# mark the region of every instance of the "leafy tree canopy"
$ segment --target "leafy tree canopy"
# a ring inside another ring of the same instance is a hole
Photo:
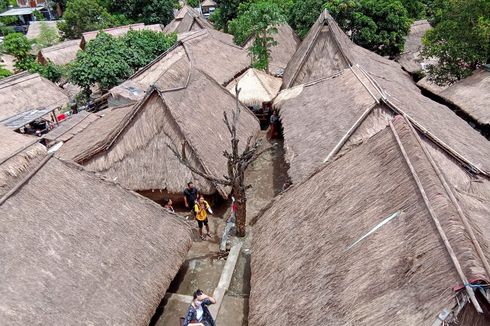
[[[106,0],[110,12],[120,14],[125,16],[129,19],[136,22],[142,22],[146,24],[163,24],[165,25],[173,19],[173,9],[178,7],[178,0]]]
[[[382,55],[394,56],[400,53],[404,49],[405,38],[408,33],[410,27],[411,21],[408,16],[408,12],[399,0],[329,0],[325,6],[336,20],[340,27],[346,32],[351,35],[351,39],[358,45]]]
[[[31,46],[29,41],[24,34],[20,33],[12,33],[5,36],[2,46],[4,52],[12,55],[18,59],[22,59],[30,54]]]
[[[62,33],[64,38],[73,39],[80,38],[84,32],[98,30],[114,26],[116,21],[114,19],[109,13],[97,0],[68,0],[66,4],[66,9],[62,17],[63,21],[58,22],[58,28]]]
[[[429,78],[439,84],[447,84],[467,77],[476,69],[483,64],[490,63],[490,2],[485,0],[448,0],[440,2],[434,18],[435,27],[427,32],[423,40],[425,46],[422,55],[426,58],[438,58],[439,64],[429,67]]]
[[[299,37],[303,39],[307,34],[309,30],[319,16],[323,8],[325,1],[323,0],[296,0],[293,4],[289,11],[288,21],[292,28],[295,30]]]
[[[69,78],[71,82],[80,86],[88,93],[90,92],[90,87],[98,84],[103,90],[107,90],[119,84],[126,79],[135,71],[141,67],[149,63],[159,55],[169,49],[176,41],[176,35],[166,35],[162,33],[146,30],[141,31],[131,31],[123,37],[117,38],[103,32],[99,33],[96,38],[88,43],[84,51],[78,51],[76,60],[71,65],[69,73]]]
[[[239,9],[238,17],[233,20],[229,23],[229,27],[237,44],[243,44],[248,37],[254,37],[255,41],[251,47],[250,51],[252,58],[252,66],[259,69],[267,70],[269,64],[270,48],[276,44],[272,36],[277,32],[277,26],[287,20],[281,8],[273,1],[262,0],[254,2],[240,4]]]

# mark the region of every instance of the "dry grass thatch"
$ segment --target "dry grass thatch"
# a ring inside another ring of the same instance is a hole
[[[74,164],[51,158],[26,182],[0,206],[0,257],[2,285],[0,291],[0,324],[5,325],[41,324],[46,325],[102,325],[147,325],[165,292],[184,260],[191,243],[190,228],[175,215],[167,212],[154,202],[106,181]]]
[[[482,70],[477,70],[473,75],[450,86],[436,94],[448,102],[460,108],[460,109],[482,125],[490,125],[490,71]]]
[[[57,108],[62,106],[69,102],[68,96],[64,93],[62,89],[50,81],[42,77],[38,73],[32,74],[24,72],[0,80],[0,121],[8,118],[20,113],[39,108]]]
[[[59,65],[65,65],[75,60],[77,53],[80,49],[80,39],[76,40],[71,40],[65,41],[60,43],[40,50],[37,57],[38,61],[43,64],[47,64],[49,62]]]
[[[65,142],[69,140],[74,136],[82,131],[92,123],[101,117],[100,115],[87,112],[88,111],[83,111],[79,113],[71,116],[66,120],[62,121],[58,127],[48,133],[44,137],[48,144],[48,146],[61,141]]]
[[[283,81],[279,78],[273,77],[262,71],[251,68],[235,80],[228,84],[227,89],[236,97],[235,87],[237,84],[240,91],[239,98],[240,102],[247,106],[251,106],[260,105],[264,102],[270,102],[275,98],[281,87]]]
[[[221,85],[225,85],[245,70],[250,66],[250,60],[247,51],[237,46],[222,41],[215,34],[224,34],[217,31],[201,30],[189,34],[179,40],[174,46],[151,63],[137,72],[128,80],[110,91],[113,97],[117,99],[125,99],[134,101],[142,99],[150,85],[157,83],[165,83],[161,76],[177,61],[183,58],[189,62],[196,68],[200,69],[213,78]]]
[[[46,148],[37,141],[40,140],[36,137],[30,137],[19,134],[0,125],[0,197],[7,193],[12,186],[13,183],[27,172],[30,165],[35,164],[42,160],[47,154]]]
[[[182,142],[186,141],[186,154],[195,166],[216,177],[220,177],[227,172],[227,162],[222,153],[230,147],[229,133],[223,121],[223,111],[230,113],[235,106],[235,98],[208,75],[190,66],[183,57],[170,67],[141,102],[133,106],[112,109],[105,115],[77,135],[60,150],[61,157],[81,163],[90,170],[99,172],[128,188],[140,191],[156,189],[165,190],[173,194],[179,194],[188,180],[193,180],[203,194],[213,194],[217,190],[211,183],[196,175],[179,162],[167,145],[171,144],[181,151]],[[248,137],[254,137],[259,129],[258,121],[250,111],[243,106],[238,128],[240,146],[244,146]],[[226,195],[228,190],[218,189],[222,195]]]
[[[427,20],[420,20],[414,22],[411,26],[408,36],[407,36],[403,52],[397,60],[404,69],[408,72],[412,74],[416,73],[422,70],[420,52],[422,49],[422,38],[426,32],[432,28],[430,24]]]
[[[288,24],[282,24],[277,27],[278,33],[271,36],[278,43],[271,48],[269,68],[269,73],[276,76],[282,76],[287,65],[290,60],[296,51],[301,41],[292,29]],[[248,49],[253,43],[255,39],[251,38],[245,43],[244,48]]]
[[[276,105],[281,107],[280,116],[283,122],[287,148],[293,151],[286,153],[291,161],[291,178],[297,182],[309,175],[303,171],[303,166],[308,165],[309,172],[322,165],[324,154],[335,149],[350,136],[349,132],[356,129],[358,120],[362,111],[374,103],[383,103],[383,107],[394,113],[407,115],[412,123],[476,173],[490,174],[490,147],[486,139],[456,115],[448,108],[425,97],[397,63],[381,57],[352,43],[326,11],[319,18],[291,60],[286,70],[283,81],[283,87],[291,87],[303,84],[304,90],[285,90],[286,94],[279,95]],[[320,144],[314,148],[322,155],[300,155],[307,152],[312,143]],[[369,137],[384,125],[377,124],[366,127],[373,131],[366,134],[361,140]],[[308,135],[299,135],[306,128],[310,129]],[[325,132],[331,136],[325,138]]]
[[[164,27],[163,32],[166,33],[176,33],[178,34],[191,31],[195,31],[203,29],[214,29],[211,23],[210,23],[196,10],[188,5],[184,5],[177,13],[174,19],[169,24]]]
[[[217,5],[215,1],[211,0],[206,0],[201,3],[201,7],[216,7]]]
[[[57,25],[58,21],[31,21],[29,24],[28,30],[26,34],[26,36],[29,40],[33,40],[40,36],[41,28],[41,24],[45,24],[47,26],[52,29],[55,29],[56,32],[59,36],[59,30]]]
[[[457,307],[456,296],[461,301],[466,291],[452,289],[463,283],[422,196],[422,188],[433,212],[454,251],[456,260],[468,280],[490,282],[490,276],[483,266],[484,260],[490,260],[490,230],[489,217],[490,181],[486,178],[474,178],[429,140],[419,141],[404,119],[395,119],[393,129],[388,127],[328,165],[304,182],[291,188],[275,200],[272,206],[260,216],[254,230],[249,323],[253,325],[318,325],[318,321],[330,325],[432,325],[441,311]],[[471,228],[485,254],[484,259],[478,255],[468,233]],[[396,213],[395,217],[365,238],[359,240],[381,222]],[[473,314],[473,325],[485,325],[484,315]],[[460,204],[470,228],[463,225],[455,203]],[[457,201],[452,201],[448,191],[443,187],[442,180],[447,180]],[[440,179],[429,158],[434,158],[443,174]],[[294,298],[294,309],[285,303],[285,298]],[[414,175],[418,176],[421,188],[417,185]],[[468,302],[465,309],[475,310]],[[423,152],[430,142],[428,153]],[[412,165],[414,173],[409,168],[408,161]],[[402,146],[407,155],[406,159],[402,152]]]

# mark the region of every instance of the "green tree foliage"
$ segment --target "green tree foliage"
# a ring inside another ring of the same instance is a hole
[[[46,78],[54,82],[58,82],[62,77],[65,73],[64,69],[60,66],[57,65],[50,62],[48,64],[44,65],[38,63],[34,61],[34,58],[28,70],[33,73],[36,72],[38,73],[45,78]]]
[[[243,44],[248,37],[256,38],[249,50],[252,58],[252,66],[259,69],[267,70],[269,65],[270,50],[276,43],[273,38],[273,34],[277,34],[277,26],[287,20],[283,14],[281,9],[276,3],[265,0],[241,4],[239,10],[238,17],[233,20],[229,23],[229,27],[237,44]]]
[[[325,0],[295,0],[289,12],[288,21],[292,28],[295,30],[299,37],[303,39],[307,34],[309,30],[314,23],[317,19],[322,11],[324,6]]]
[[[71,65],[69,73],[69,80],[83,88],[86,93],[89,94],[91,86],[99,85],[102,90],[107,90],[119,84],[130,76],[133,72],[152,61],[156,57],[170,48],[176,41],[176,35],[172,35],[168,36],[162,33],[145,30],[143,31],[130,31],[126,36],[119,38],[115,38],[108,34],[101,32],[95,39],[90,41],[87,45],[85,51],[78,51],[76,60]]]
[[[178,1],[174,0],[107,0],[108,6],[110,12],[124,15],[129,19],[136,22],[142,22],[146,24],[162,24],[166,25],[168,23],[174,18],[173,13],[173,9],[178,7]]]
[[[467,77],[477,68],[483,64],[490,62],[490,2],[485,0],[449,0],[441,3],[436,12],[434,28],[427,32],[423,40],[425,46],[422,55],[426,58],[438,58],[438,64],[429,67],[429,78],[439,84],[447,84]]]
[[[46,19],[46,18],[42,13],[37,10],[34,10],[32,14],[35,16],[37,22],[38,21],[45,21]]]
[[[351,35],[351,39],[357,44],[365,48],[384,56],[387,55],[392,57],[400,53],[404,49],[405,38],[408,33],[410,27],[411,21],[408,16],[408,12],[399,0],[330,0],[326,3],[326,7],[338,23],[343,30]]]
[[[132,30],[127,33],[122,39],[127,49],[129,60],[128,62],[133,69],[138,69],[148,64],[159,55],[166,51],[176,42],[177,38],[176,34],[168,35],[168,36],[161,33],[149,30],[136,31]]]
[[[96,0],[68,0],[66,4],[66,9],[62,18],[63,20],[58,23],[58,28],[62,33],[64,38],[73,39],[80,38],[84,32],[107,28],[115,25],[114,19],[104,7]]]
[[[35,40],[36,48],[41,49],[55,44],[58,43],[60,38],[58,32],[55,28],[48,26],[46,23],[42,22],[40,24],[40,31],[39,35]]]
[[[211,15],[210,20],[214,23],[215,27],[224,31],[225,32],[229,32],[229,28],[228,24],[234,19],[238,16],[238,9],[240,4],[248,1],[242,0],[216,0],[217,6],[215,12]]]
[[[198,0],[188,0],[187,3],[190,6],[194,8],[195,8],[199,7],[200,3],[200,1]]]
[[[6,69],[2,67],[0,67],[0,80],[4,78],[8,77],[12,75],[12,72],[7,69]]]
[[[31,46],[29,41],[24,34],[20,33],[12,33],[7,35],[4,39],[2,46],[3,51],[7,53],[12,55],[18,59],[24,58],[30,54]]]

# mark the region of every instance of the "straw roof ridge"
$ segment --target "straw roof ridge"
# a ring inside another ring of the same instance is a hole
[[[259,105],[263,102],[271,102],[277,95],[282,83],[281,79],[270,75],[265,72],[253,68],[249,68],[247,71],[229,83],[226,87],[235,97],[236,95],[235,87],[239,86],[240,92],[239,101],[248,106]]]
[[[126,25],[122,26],[119,26],[103,29],[93,31],[85,32],[81,35],[83,35],[82,37],[86,38],[88,35],[89,37],[95,35],[102,31],[110,34],[111,32],[115,31],[128,29],[129,30],[135,28],[139,29],[144,27],[146,25],[143,23],[135,23],[133,24]]]

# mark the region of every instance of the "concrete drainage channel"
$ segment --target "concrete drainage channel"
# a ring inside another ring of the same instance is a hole
[[[235,241],[230,251],[226,260],[219,260],[216,253],[192,257],[188,259],[170,287],[161,304],[150,324],[155,326],[172,325],[180,325],[179,319],[184,316],[192,299],[192,294],[195,289],[199,288],[216,299],[217,303],[209,307],[211,313],[217,322],[223,325],[242,325],[246,320],[248,309],[248,298],[237,298],[231,297],[227,294],[234,278],[243,281],[243,275],[235,275],[235,269],[237,263],[242,256],[242,242]],[[207,243],[195,243],[199,247],[196,253],[201,251]],[[243,309],[246,302],[247,309]]]

